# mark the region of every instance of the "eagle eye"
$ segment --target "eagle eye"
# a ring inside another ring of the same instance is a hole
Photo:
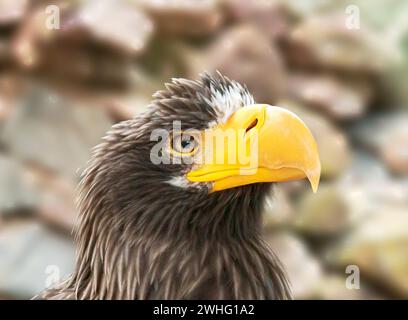
[[[176,156],[191,156],[195,154],[197,152],[198,148],[198,141],[197,137],[193,134],[186,132],[181,132],[179,133],[173,133],[173,136],[171,140],[170,147],[171,153]]]

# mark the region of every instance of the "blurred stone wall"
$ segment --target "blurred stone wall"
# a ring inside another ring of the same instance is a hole
[[[74,202],[79,173],[86,163],[91,149],[113,123],[133,117],[148,106],[151,95],[173,77],[197,78],[199,72],[219,70],[231,78],[247,84],[257,101],[283,106],[299,114],[311,129],[318,142],[322,163],[322,181],[318,194],[312,194],[304,182],[279,184],[268,200],[265,211],[265,235],[287,269],[296,298],[343,299],[408,298],[408,122],[406,85],[408,78],[408,4],[404,0],[381,1],[355,1],[351,7],[346,1],[208,0],[94,0],[56,1],[0,0],[0,298],[28,298],[71,272],[75,260],[71,232],[76,213]],[[360,274],[358,282],[347,277]],[[59,21],[52,15],[58,13]]]

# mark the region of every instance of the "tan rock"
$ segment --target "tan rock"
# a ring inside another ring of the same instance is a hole
[[[76,190],[77,181],[72,181],[61,176],[49,172],[38,167],[28,167],[24,172],[24,178],[31,183],[39,195],[39,200],[35,209],[36,215],[45,223],[58,228],[68,233],[70,233],[73,229],[77,214],[77,211],[75,206]]]
[[[168,35],[195,36],[201,36],[210,34],[217,30],[221,25],[222,21],[222,16],[217,0],[202,0],[198,1],[192,0],[137,0],[136,2],[148,13],[152,16],[160,33]]]
[[[21,67],[28,69],[32,69],[39,65],[44,58],[42,52],[43,46],[49,43],[55,39],[58,30],[54,29],[49,29],[46,24],[47,18],[46,10],[45,6],[39,6],[30,11],[18,29],[12,44],[12,50],[14,58]]]
[[[19,22],[23,18],[27,11],[29,6],[29,0],[2,0],[0,3],[0,25],[6,25],[13,24]]]
[[[197,73],[206,70],[213,72],[218,70],[230,78],[247,85],[251,92],[254,96],[256,101],[260,102],[274,104],[285,92],[285,71],[279,54],[272,44],[269,43],[268,38],[260,33],[256,28],[248,26],[239,26],[226,31],[220,35],[210,47],[207,55]]]
[[[321,67],[344,72],[377,74],[384,71],[387,62],[386,54],[382,48],[382,41],[364,28],[356,30],[347,28],[345,21],[346,15],[332,15],[322,16],[315,15],[308,18],[302,23],[292,30],[289,40],[289,48],[287,55],[291,62],[295,65],[305,67]]]
[[[285,37],[287,37],[290,31],[291,23],[291,15],[290,11],[284,3],[276,0],[223,0],[222,2],[229,16],[235,21],[242,23],[250,23],[257,26],[261,32],[266,34],[271,40],[279,40]]]
[[[83,2],[75,16],[74,20],[78,24],[78,28],[84,28],[96,40],[113,46],[131,55],[137,55],[145,50],[154,29],[154,25],[150,18],[135,6],[130,4],[126,1],[108,0],[92,0]]]
[[[366,82],[358,81],[342,80],[333,76],[323,75],[316,75],[296,74],[289,77],[289,87],[290,95],[302,103],[311,107],[328,115],[333,119],[344,120],[358,118],[365,114],[367,108],[372,94],[370,86]]]
[[[322,236],[337,235],[347,230],[351,223],[351,214],[346,202],[342,195],[340,190],[333,184],[321,184],[317,193],[315,194],[306,192],[301,199],[298,207],[296,211],[297,212],[294,224],[299,231],[316,236]]]
[[[396,135],[398,136],[393,137],[390,143],[383,146],[380,151],[380,154],[384,161],[393,172],[403,174],[408,174],[408,135],[400,135],[402,136]]]
[[[329,253],[328,258],[331,263],[339,267],[344,267],[351,264],[356,265],[360,268],[361,276],[368,278],[379,286],[384,287],[394,295],[403,298],[408,298],[408,253],[407,249],[408,243],[408,219],[407,210],[401,210],[390,207],[373,215],[346,237],[342,243],[337,246]]]

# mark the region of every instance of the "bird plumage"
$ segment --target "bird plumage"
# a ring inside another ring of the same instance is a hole
[[[279,261],[262,238],[262,204],[271,187],[271,183],[258,183],[225,190],[209,194],[210,183],[196,183],[184,181],[184,176],[195,164],[153,164],[149,153],[157,141],[152,141],[150,134],[155,129],[172,130],[173,121],[180,121],[183,129],[204,129],[223,121],[235,110],[254,101],[245,87],[220,75],[212,76],[206,74],[198,81],[176,79],[163,90],[156,93],[152,102],[145,113],[133,119],[115,125],[98,146],[94,148],[91,159],[81,177],[78,206],[79,216],[75,234],[77,253],[76,267],[71,276],[62,283],[39,294],[40,299],[286,299],[291,297],[288,283]],[[181,180],[185,183],[171,183]]]

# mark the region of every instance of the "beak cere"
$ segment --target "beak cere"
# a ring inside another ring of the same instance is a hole
[[[244,107],[235,112],[226,123],[207,130],[203,133],[201,164],[186,176],[191,182],[213,182],[213,191],[217,191],[244,185],[263,182],[275,182],[295,180],[306,178],[308,179],[314,192],[316,192],[318,187],[321,169],[317,145],[310,131],[301,119],[291,112],[285,109],[261,104]]]

